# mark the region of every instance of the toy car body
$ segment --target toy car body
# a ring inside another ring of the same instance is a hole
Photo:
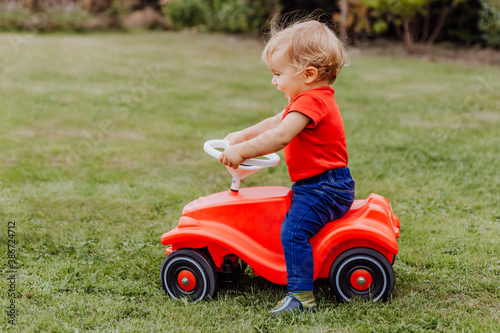
[[[277,284],[286,284],[286,267],[280,237],[281,223],[290,206],[293,194],[290,188],[278,186],[264,186],[217,193],[195,200],[185,206],[176,228],[164,234],[161,239],[162,245],[172,245],[165,250],[167,255],[161,269],[162,288],[173,298],[186,297],[196,300],[215,297],[218,280],[231,281],[246,262],[253,270],[254,274]],[[309,241],[313,246],[314,268],[314,278],[329,278],[330,287],[338,300],[348,301],[353,297],[376,300],[386,300],[394,288],[394,276],[392,265],[398,252],[399,220],[392,210],[388,200],[378,194],[372,194],[365,200],[355,200],[350,211],[342,218],[329,223]]]

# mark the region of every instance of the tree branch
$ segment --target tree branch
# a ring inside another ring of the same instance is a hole
[[[437,38],[439,34],[442,29],[444,24],[447,17],[451,11],[453,9],[458,5],[458,1],[457,0],[453,0],[451,4],[448,6],[444,6],[437,24],[433,31],[433,32],[429,38],[426,43],[426,47],[432,45]]]

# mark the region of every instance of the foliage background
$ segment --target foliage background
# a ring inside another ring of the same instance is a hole
[[[308,14],[318,8],[331,15],[333,20],[339,12],[341,0],[178,0],[0,0],[0,31],[13,31],[26,30],[49,31],[63,30],[80,32],[102,30],[127,30],[128,26],[127,19],[134,13],[143,13],[143,26],[155,29],[195,29],[199,31],[211,31],[252,34],[260,34],[265,32],[268,18],[278,11],[286,12],[297,11]],[[376,0],[349,0],[348,35],[352,44],[362,40],[380,38],[403,39],[399,31],[402,25],[401,12],[412,12],[412,34],[417,42],[423,39],[422,27],[429,23],[431,27],[436,26],[444,9],[450,7],[452,8],[435,41],[449,41],[466,45],[479,44],[485,46],[498,47],[500,43],[499,0],[424,0],[412,1]],[[154,14],[146,10],[154,11],[157,16],[146,18]]]

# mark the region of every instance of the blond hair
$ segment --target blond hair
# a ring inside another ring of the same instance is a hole
[[[307,19],[304,21],[299,21],[285,27],[277,27],[275,21],[270,33],[270,37],[262,54],[263,61],[268,65],[274,53],[279,50],[284,50],[284,57],[287,62],[298,70],[297,74],[303,73],[307,67],[312,66],[318,70],[318,80],[328,80],[330,85],[334,83],[341,69],[346,64],[346,52],[343,44],[331,29],[325,24],[313,19]]]

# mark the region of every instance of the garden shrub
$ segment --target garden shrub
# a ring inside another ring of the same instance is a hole
[[[481,36],[481,32],[478,26],[479,14],[481,7],[481,0],[469,0],[460,3],[450,14],[450,16],[444,24],[441,32],[436,40],[438,42],[448,41],[465,45],[470,46],[475,44],[479,44],[484,42]],[[438,7],[432,7],[430,13],[430,21],[436,21],[439,17],[442,9]]]
[[[269,16],[269,9],[268,5],[270,1],[266,0],[213,0],[213,10],[214,18],[213,25],[214,30],[229,32],[236,32],[257,33],[261,32],[264,27],[266,20]]]
[[[163,8],[169,26],[174,29],[180,29],[194,27],[199,30],[229,32],[261,33],[268,19],[279,7],[278,0],[170,0]]]
[[[479,28],[484,33],[483,37],[488,45],[494,47],[500,47],[500,0],[481,0],[482,8],[480,12],[479,23]]]
[[[0,31],[4,31],[27,30],[26,23],[32,17],[32,13],[27,9],[23,8],[19,6],[8,6],[0,4]]]
[[[209,21],[210,9],[205,0],[171,0],[163,8],[167,23],[172,29],[180,29],[194,27],[206,27]]]
[[[113,3],[107,12],[97,13],[91,13],[87,10],[71,2],[63,4],[54,4],[40,3],[38,10],[34,11],[17,2],[8,2],[4,4],[0,3],[0,31],[36,30],[41,32],[58,31],[76,31],[81,32],[110,29],[120,29],[122,28],[118,17],[112,12]]]

